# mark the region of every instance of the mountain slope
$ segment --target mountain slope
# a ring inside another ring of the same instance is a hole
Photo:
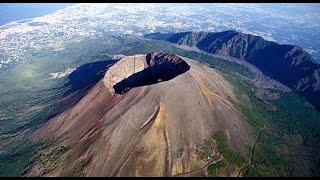
[[[231,150],[240,152],[245,157],[245,149],[244,145],[253,142],[246,123],[241,117],[241,113],[234,108],[230,100],[235,98],[231,86],[214,70],[191,60],[187,60],[173,54],[151,53],[147,55],[137,55],[124,58],[109,68],[104,77],[73,107],[50,120],[32,135],[34,141],[52,139],[51,143],[42,149],[38,158],[30,166],[27,172],[27,176],[63,176],[67,175],[86,176],[173,176],[200,168],[206,164],[211,157],[219,157],[218,150],[211,133],[221,131],[226,135],[228,144]],[[161,81],[152,83],[140,84],[125,91],[118,92],[114,89],[119,82],[128,81],[134,75],[151,80],[150,75]],[[156,68],[169,68],[174,76],[166,79],[160,74],[138,73],[154,66],[153,72],[157,72]],[[198,175],[203,176],[207,174],[205,168],[186,175],[189,176]],[[240,169],[235,164],[228,174],[234,176]],[[198,150],[199,146],[206,148]],[[124,68],[126,71],[117,71]],[[205,149],[207,156],[203,154]]]
[[[265,74],[296,90],[307,99],[310,103],[314,105],[316,109],[320,110],[320,64],[316,64],[310,55],[298,46],[286,45],[281,45],[274,42],[267,41],[260,37],[233,31],[225,31],[223,32],[214,33],[198,32],[191,32],[171,34],[166,34],[166,35],[159,33],[151,34],[144,36],[147,38],[170,41],[170,42],[194,47],[209,53],[232,57],[247,61],[256,66]]]

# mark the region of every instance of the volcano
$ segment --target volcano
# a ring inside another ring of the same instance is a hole
[[[246,121],[242,117],[241,113],[234,107],[233,102],[237,100],[230,84],[215,70],[195,61],[177,55],[157,52],[124,57],[107,69],[102,77],[75,105],[44,123],[31,137],[33,141],[45,141],[50,142],[39,151],[39,156],[30,165],[26,172],[26,176],[207,176],[205,165],[219,161],[222,157],[217,148],[217,144],[212,137],[213,132],[222,131],[226,138],[229,149],[240,152],[245,157],[245,145],[252,141]],[[241,167],[237,167],[227,173],[232,176],[238,172]],[[206,155],[199,149],[200,146],[205,147]]]

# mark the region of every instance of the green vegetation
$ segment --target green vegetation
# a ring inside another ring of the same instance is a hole
[[[33,120],[40,122],[40,116],[46,113],[42,111],[37,114],[30,117],[29,121],[19,121],[15,123],[14,120],[8,121],[4,121],[8,124],[4,124],[0,130],[1,131],[0,142],[1,153],[0,156],[0,176],[14,176],[21,175],[25,171],[25,167],[36,157],[36,150],[40,149],[47,144],[42,142],[35,143],[31,142],[28,138],[31,132],[32,127],[38,124],[32,121]]]
[[[184,149],[183,147],[179,147],[177,150],[177,152],[174,152],[174,155],[178,158],[182,157],[182,156]]]
[[[251,127],[251,129],[254,137],[259,129],[265,125],[269,128],[259,139],[253,154],[253,162],[254,166],[252,166],[246,170],[245,176],[266,176],[275,175],[284,176],[304,174],[311,175],[310,173],[317,174],[317,167],[313,167],[312,170],[303,170],[303,164],[307,167],[312,166],[308,163],[301,163],[300,169],[295,165],[295,171],[293,168],[293,160],[285,153],[281,153],[275,150],[275,147],[289,147],[291,151],[296,152],[295,156],[299,156],[299,152],[297,148],[291,147],[292,140],[283,138],[284,133],[301,132],[305,143],[308,143],[308,147],[302,149],[312,148],[307,151],[311,158],[319,162],[319,146],[315,141],[320,142],[318,135],[320,131],[314,128],[319,127],[318,123],[320,118],[319,113],[306,104],[305,100],[294,93],[276,92],[274,93],[280,93],[280,99],[269,102],[259,98],[256,94],[257,88],[249,81],[254,77],[254,73],[244,66],[231,62],[200,53],[180,49],[167,42],[148,40],[138,42],[136,46],[128,44],[115,51],[121,53],[128,55],[139,53],[147,53],[151,51],[160,51],[177,54],[197,61],[206,64],[220,72],[232,85],[238,101],[233,102],[236,108],[243,113],[243,118],[247,120]],[[205,151],[196,150],[203,160],[209,155]],[[270,107],[272,104],[276,106],[277,110],[273,111]],[[206,149],[204,144],[198,146],[198,149]],[[238,159],[231,155],[230,159]],[[251,154],[249,147],[247,154]],[[299,112],[294,110],[299,108]],[[306,158],[301,157],[302,161]]]
[[[277,106],[279,110],[269,113],[274,118],[283,120],[276,123],[278,127],[284,127],[288,132],[282,130],[278,128],[277,131],[279,133],[304,134],[310,137],[315,137],[319,132],[316,127],[320,127],[320,113],[318,112],[301,97],[294,93],[286,93],[279,91],[274,91],[281,94],[281,98],[273,101],[273,103]],[[313,138],[307,140],[310,141],[309,145],[320,141],[313,141],[318,139]],[[289,124],[286,122],[290,122]]]
[[[30,52],[28,56],[15,64],[0,70],[0,150],[0,176],[21,176],[25,170],[29,163],[33,161],[39,148],[38,144],[31,142],[29,136],[39,125],[46,121],[52,116],[58,102],[63,98],[70,87],[66,86],[68,80],[68,76],[57,79],[50,79],[50,73],[58,72],[62,72],[69,68],[75,68],[79,66],[91,62],[108,60],[109,56],[99,54],[104,53],[105,48],[111,47],[116,47],[122,42],[114,38],[106,37],[101,39],[85,40],[79,43],[72,43],[66,46],[66,51],[59,52],[47,49],[37,53]]]
[[[240,167],[245,163],[245,160],[241,156],[240,154],[236,152],[232,152],[229,148],[226,141],[225,137],[222,132],[218,131],[219,132],[215,132],[212,136],[215,140],[217,144],[217,147],[219,152],[225,159],[227,161],[232,164],[234,164]]]
[[[317,167],[309,163],[307,159],[302,157],[306,154],[315,162],[319,162],[320,153],[319,152],[320,147],[317,142],[320,142],[318,135],[320,130],[314,127],[319,127],[320,119],[320,114],[300,96],[293,92],[283,92],[279,90],[270,90],[270,93],[278,93],[280,98],[269,102],[261,99],[256,95],[257,89],[249,80],[246,76],[240,76],[235,72],[222,70],[224,77],[233,85],[234,91],[238,99],[234,104],[243,114],[245,118],[251,126],[254,135],[264,124],[268,126],[268,131],[264,132],[259,139],[253,154],[253,166],[247,169],[245,176],[280,176],[299,175],[303,174],[307,176],[320,173],[315,170]],[[286,136],[293,137],[301,136],[303,140],[303,144],[292,146],[293,138],[283,138]],[[290,151],[285,153],[280,150],[276,151],[275,147],[281,147]],[[293,164],[293,156],[300,159],[301,162]],[[272,110],[271,105],[275,106],[277,110]],[[288,152],[294,153],[294,155],[289,156]],[[306,152],[301,153],[302,150]]]
[[[295,93],[270,90],[271,93],[279,93],[280,99],[267,102],[256,95],[257,89],[249,80],[254,77],[254,73],[244,66],[231,62],[200,53],[180,49],[167,42],[154,40],[148,40],[126,36],[105,37],[98,39],[87,40],[67,45],[66,51],[57,52],[49,49],[36,53],[30,52],[26,58],[13,66],[0,70],[0,176],[21,176],[30,162],[34,160],[37,156],[36,152],[45,147],[42,143],[31,143],[28,136],[41,124],[49,119],[58,102],[64,97],[70,88],[66,86],[69,78],[50,79],[50,73],[64,71],[68,68],[75,68],[84,64],[97,61],[104,61],[111,58],[107,55],[100,55],[105,53],[130,55],[135,54],[143,54],[155,51],[174,53],[197,61],[206,64],[220,72],[232,85],[239,101],[233,102],[236,108],[243,113],[243,118],[247,120],[251,127],[254,136],[264,124],[268,127],[268,131],[263,131],[258,141],[252,157],[254,163],[245,172],[245,176],[262,176],[319,175],[320,150],[320,128],[320,113],[316,111],[302,98]],[[229,163],[241,166],[244,162],[238,153],[230,151],[221,132],[217,132],[213,135],[217,142],[218,149],[227,162],[222,162],[208,167],[208,172],[214,176],[217,170]],[[207,140],[197,146],[197,155],[204,160],[210,156],[214,147],[212,141]],[[52,157],[57,157],[66,152],[69,147],[62,147],[54,152]],[[177,157],[181,157],[184,149],[180,146],[176,153]],[[277,107],[275,111],[269,108],[271,104]],[[299,159],[299,163],[293,163],[293,157]],[[294,145],[299,142],[299,136],[302,140],[301,144]],[[72,175],[77,174],[77,167]]]
[[[208,158],[211,158],[213,150],[214,150],[214,143],[212,141],[205,139],[203,143],[202,144],[198,144],[196,147],[196,153],[200,159],[206,161],[210,159]]]
[[[35,150],[35,146],[32,145],[28,143],[23,143],[25,144],[17,144],[14,150],[12,147],[12,151],[7,153],[3,154],[0,155],[0,172],[1,176],[14,176],[17,174],[21,174],[24,172],[24,168],[31,162],[30,157],[34,157],[33,152]]]
[[[221,161],[220,161],[215,164],[213,164],[209,165],[208,170],[207,168],[208,174],[208,176],[216,176],[217,172],[220,168],[222,168],[226,166],[225,162]]]
[[[47,156],[50,161],[54,161],[56,160],[62,155],[67,152],[70,148],[69,146],[61,146],[54,148],[51,152],[47,154]]]
[[[292,163],[288,160],[286,160],[286,156],[280,154],[275,151],[273,147],[274,145],[278,145],[282,143],[273,135],[269,133],[266,133],[262,132],[260,136],[260,138],[255,148],[255,150],[253,156],[254,163],[252,167],[249,168],[246,172],[245,176],[250,176],[255,174],[258,176],[287,176],[289,175],[291,170],[292,170]],[[272,141],[276,141],[277,142],[272,142]]]
[[[48,162],[54,162],[55,166],[56,165],[59,163],[66,163],[65,158],[64,160],[62,156],[71,148],[67,146],[60,146],[49,149],[44,149],[49,145],[47,142],[45,146],[42,145],[35,153],[37,154],[36,159],[44,159]],[[46,174],[52,170],[47,164],[46,162],[41,162],[41,164],[38,164],[38,171],[40,171],[40,176],[46,175]],[[49,141],[53,142],[50,140],[49,140]]]
[[[245,176],[288,176],[291,172],[292,162],[288,161],[284,154],[280,154],[275,151],[274,147],[285,143],[282,138],[274,135],[274,130],[276,126],[275,121],[283,121],[280,119],[276,119],[270,116],[271,110],[268,110],[270,105],[269,103],[259,98],[256,94],[257,90],[255,86],[245,77],[235,75],[231,75],[230,71],[225,78],[233,85],[238,101],[234,103],[236,107],[243,113],[244,117],[250,125],[252,129],[253,135],[256,136],[259,130],[264,124],[269,127],[269,131],[263,132],[257,142],[257,144],[254,150],[252,159],[254,164],[245,170]]]

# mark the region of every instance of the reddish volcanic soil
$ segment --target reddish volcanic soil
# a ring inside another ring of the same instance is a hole
[[[196,169],[207,163],[196,154],[196,145],[203,143],[206,138],[216,147],[211,135],[215,131],[221,130],[225,133],[230,148],[244,153],[244,144],[249,144],[252,140],[246,123],[241,117],[241,113],[236,110],[230,100],[235,100],[235,96],[229,83],[214,70],[192,60],[173,55],[169,55],[158,53],[152,53],[148,55],[137,55],[123,58],[111,67],[100,81],[72,108],[51,119],[38,129],[32,136],[32,140],[51,140],[52,144],[40,151],[41,155],[30,166],[26,174],[28,176],[163,176],[172,176]],[[155,75],[157,82],[153,82],[150,73],[157,72],[158,65],[160,68],[170,68],[170,76],[163,78],[161,73]],[[113,89],[120,82],[122,88],[127,90],[123,93],[118,93]],[[141,80],[137,85],[131,81],[135,78]],[[196,176],[204,176],[206,172],[197,172]],[[66,147],[65,151],[57,151],[59,147]],[[141,81],[145,81],[147,85],[141,85]]]

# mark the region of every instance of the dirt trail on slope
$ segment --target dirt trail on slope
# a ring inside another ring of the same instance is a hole
[[[267,129],[267,127],[265,124],[263,127],[259,129],[258,133],[252,146],[250,153],[250,159],[249,163],[240,168],[239,172],[237,176],[238,177],[242,176],[241,175],[243,176],[243,174],[241,174],[243,170],[249,166],[254,166],[253,156],[254,152],[254,149],[256,145],[258,140],[260,137],[262,131]]]

